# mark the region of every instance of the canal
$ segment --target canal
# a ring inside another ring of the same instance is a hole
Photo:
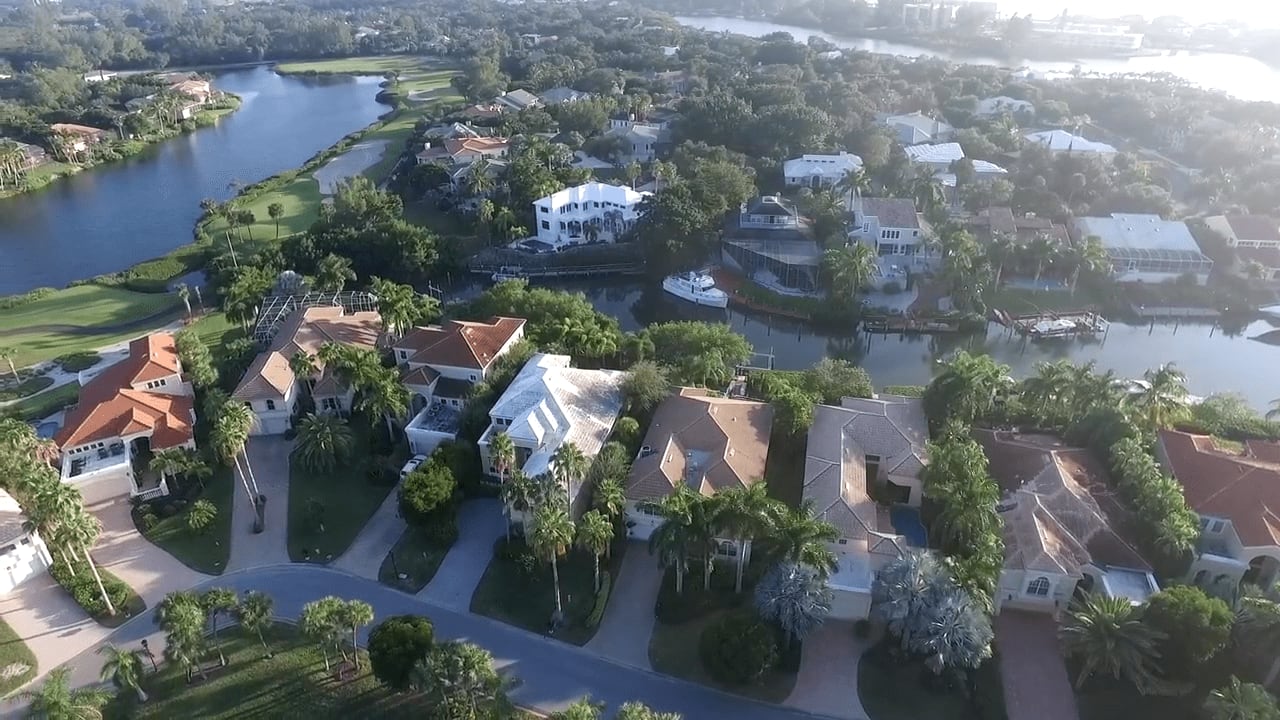
[[[375,102],[379,78],[281,76],[264,66],[215,74],[214,86],[242,97],[243,106],[214,125],[162,143],[126,161],[100,166],[59,181],[39,191],[0,200],[0,297],[42,286],[61,287],[71,281],[120,270],[189,242],[204,198],[224,200],[235,194],[237,188],[299,165],[348,134],[372,123],[388,108]]]

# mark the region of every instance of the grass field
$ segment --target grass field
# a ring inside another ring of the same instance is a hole
[[[448,552],[449,547],[432,541],[419,530],[413,527],[408,527],[404,531],[380,566],[378,578],[383,584],[412,593],[420,592],[431,580]],[[400,578],[401,573],[406,577]]]
[[[166,518],[159,519],[158,523],[147,532],[138,521],[138,512],[134,512],[135,521],[144,537],[169,553],[185,565],[199,572],[214,575],[220,574],[225,570],[229,554],[232,517],[232,504],[236,499],[236,483],[230,470],[220,467],[207,482],[200,499],[207,499],[217,507],[217,515],[213,523],[199,535],[187,527],[187,512],[180,512]],[[247,504],[249,500],[241,494],[239,500]],[[161,499],[155,504],[162,505],[165,501]]]
[[[22,367],[74,352],[93,349],[136,336],[145,331],[146,327],[115,330],[111,328],[154,316],[165,315],[163,319],[157,319],[156,326],[175,315],[181,304],[175,295],[142,293],[111,287],[85,285],[57,291],[51,296],[0,312],[0,333],[5,345],[16,349],[15,365]]]
[[[452,91],[449,82],[456,72],[420,57],[408,56],[381,56],[371,57],[283,63],[276,66],[276,71],[285,74],[337,74],[386,76],[389,72],[399,75],[399,91],[404,96],[428,92],[439,93],[433,100],[448,99],[451,94],[453,101],[461,101]],[[448,89],[447,94],[438,92],[442,89]]]
[[[0,415],[6,415],[10,414],[25,421],[30,422],[46,417],[63,408],[75,403],[78,399],[80,386],[78,383],[71,383],[40,394],[23,399],[15,403],[0,408]]]
[[[0,619],[0,699],[9,694],[33,677],[37,669],[37,660],[29,648],[7,623]]]

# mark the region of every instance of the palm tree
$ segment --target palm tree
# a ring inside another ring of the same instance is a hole
[[[216,519],[218,512],[217,507],[207,499],[202,498],[195,501],[188,510],[186,520],[188,528],[195,533],[202,534]]]
[[[146,703],[149,698],[141,686],[141,678],[144,673],[144,669],[141,652],[137,650],[125,650],[113,644],[109,643],[98,648],[97,654],[106,656],[100,675],[101,679],[105,682],[112,681],[119,687],[135,691],[139,703]]]
[[[268,214],[275,224],[275,238],[279,241],[279,221],[284,215],[285,209],[283,204],[278,202],[273,202],[268,205]]]
[[[299,627],[303,635],[311,639],[321,648],[324,658],[326,672],[330,671],[329,648],[338,644],[340,650],[339,638],[342,631],[339,625],[339,619],[344,602],[338,598],[330,596],[304,604],[299,621]]]
[[[247,407],[228,400],[218,411],[211,437],[213,448],[223,461],[234,463],[235,472],[240,478],[253,507],[257,510],[259,493],[245,449],[255,418]]]
[[[1134,404],[1143,412],[1151,427],[1157,429],[1166,427],[1185,411],[1188,392],[1186,385],[1186,376],[1172,363],[1167,363],[1154,370],[1149,370],[1144,373],[1146,384],[1141,393],[1134,398]]]
[[[505,431],[500,431],[491,437],[489,445],[489,454],[494,466],[498,473],[501,484],[505,487],[508,472],[513,468],[515,461],[515,447],[509,435]],[[506,536],[510,541],[511,512],[512,503],[504,501],[504,511],[507,515]]]
[[[417,293],[410,285],[400,284],[374,276],[371,282],[371,290],[377,298],[377,309],[382,319],[384,330],[390,338],[400,338],[417,320],[418,312]]]
[[[37,690],[20,692],[16,697],[22,701],[30,703],[25,717],[32,718],[46,718],[50,720],[100,720],[103,716],[101,709],[110,699],[111,695],[105,690],[86,688],[73,690],[70,686],[69,669],[65,667],[59,667],[50,671],[41,687]]]
[[[768,496],[766,482],[760,481],[748,487],[733,487],[714,496],[716,502],[719,506],[716,512],[719,530],[735,541],[737,553],[735,591],[741,594],[745,564],[749,561],[752,539],[768,534],[775,514],[777,502]]]
[[[684,485],[680,485],[675,491],[657,503],[646,503],[644,507],[663,518],[663,522],[651,533],[649,540],[649,553],[657,556],[661,566],[674,569],[676,592],[682,594],[684,577],[688,570],[689,558],[694,545],[696,532],[692,509],[695,494]]]
[[[1090,235],[1083,238],[1081,242],[1072,248],[1070,259],[1073,267],[1070,284],[1070,293],[1074,296],[1079,278],[1082,272],[1089,275],[1099,275],[1107,271],[1111,266],[1109,255],[1097,236]]]
[[[1044,233],[1039,233],[1029,243],[1022,247],[1023,252],[1035,268],[1034,283],[1038,289],[1039,281],[1046,267],[1051,265],[1059,259],[1061,250],[1055,240],[1050,236]]]
[[[597,510],[591,510],[583,515],[578,526],[576,540],[577,545],[593,554],[594,560],[594,578],[593,587],[597,593],[600,589],[599,559],[609,548],[614,535],[613,525],[607,517]]]
[[[204,482],[212,476],[213,470],[201,457],[197,451],[187,448],[176,447],[157,450],[152,457],[149,464],[150,469],[165,476],[193,478],[199,481],[202,491],[204,487]]]
[[[863,166],[849,169],[836,184],[836,189],[845,193],[847,197],[849,206],[852,207],[854,197],[866,195],[871,192],[871,178]]]
[[[1280,419],[1280,398],[1272,400],[1270,404],[1270,408],[1265,416],[1267,420],[1271,420]]]
[[[1280,717],[1280,710],[1275,699],[1262,685],[1251,683],[1242,683],[1234,674],[1230,679],[1229,684],[1210,693],[1204,704],[1205,714],[1208,720],[1275,720]]]
[[[15,365],[14,360],[17,356],[17,350],[11,347],[0,347],[0,359],[2,359],[7,363],[11,373],[16,380],[21,380]]]
[[[491,173],[492,165],[486,157],[482,156],[471,164],[468,170],[465,186],[468,194],[472,197],[484,196],[493,191],[495,187],[495,182]]]
[[[1078,689],[1097,671],[1102,671],[1116,679],[1127,678],[1140,692],[1147,693],[1157,685],[1156,670],[1159,653],[1156,646],[1164,639],[1164,634],[1142,622],[1130,601],[1123,597],[1110,597],[1100,594],[1086,594],[1082,601],[1068,612],[1068,618],[1060,632],[1065,655],[1080,661],[1080,671],[1075,684]]]
[[[373,621],[374,613],[370,604],[360,600],[350,600],[343,603],[338,613],[337,621],[351,630],[350,636],[354,666],[357,672],[360,668],[359,652],[357,643],[359,629]]]
[[[558,558],[573,541],[574,528],[566,510],[555,504],[543,504],[535,514],[530,543],[535,552],[540,556],[550,561],[552,567],[557,616],[563,616],[558,569]]]
[[[354,281],[356,277],[351,260],[343,256],[331,253],[320,259],[317,264],[315,282],[317,289],[333,292],[341,292],[348,281]]]
[[[1035,367],[1036,373],[1022,382],[1022,396],[1028,408],[1035,408],[1043,420],[1050,421],[1062,418],[1069,409],[1076,386],[1075,366],[1068,359],[1054,362],[1038,362]]]
[[[95,516],[81,509],[77,514],[67,519],[64,529],[68,540],[79,548],[94,578],[109,615],[116,615],[116,610],[106,590],[97,567],[91,555],[90,550],[100,534],[101,524]]]
[[[823,257],[823,266],[828,276],[832,293],[846,302],[852,302],[860,291],[869,285],[875,273],[876,259],[874,251],[866,244],[858,242],[846,246],[826,250]]]
[[[946,200],[941,186],[931,170],[925,169],[909,181],[908,187],[909,193],[919,209],[927,217],[934,217],[945,204]]]
[[[516,511],[521,513],[522,533],[527,529],[528,522],[526,515],[534,506],[538,491],[534,481],[517,468],[507,482],[503,483],[500,490],[502,502],[507,506],[509,516],[513,516]]]
[[[204,679],[208,677],[201,660],[207,648],[204,632],[207,617],[198,596],[188,592],[169,593],[157,608],[155,618],[166,634],[164,653],[166,658],[183,665],[189,682],[193,670],[197,670]]]
[[[379,367],[378,376],[371,382],[359,386],[359,396],[357,407],[368,415],[371,421],[381,418],[384,422],[390,439],[395,440],[395,432],[392,417],[401,418],[405,416],[410,406],[409,391],[398,381],[398,373],[393,369]]]
[[[643,170],[638,162],[632,161],[623,168],[623,176],[627,181],[629,186],[634,190],[636,182],[642,174]]]
[[[832,594],[826,583],[813,568],[793,563],[782,563],[773,567],[762,577],[755,590],[755,606],[761,618],[778,624],[782,629],[789,644],[795,640],[801,640],[811,631],[822,623],[831,610]]]
[[[297,379],[301,380],[304,387],[309,395],[313,391],[316,377],[319,373],[319,367],[316,356],[303,349],[298,349],[288,360],[289,367]]]
[[[556,451],[552,460],[552,465],[557,481],[564,487],[567,499],[571,503],[576,494],[573,487],[575,483],[581,483],[589,470],[590,462],[577,446],[572,442],[565,442]]]
[[[1005,264],[1017,256],[1019,248],[1015,235],[1003,232],[994,232],[991,239],[986,248],[986,255],[989,263],[997,267],[993,285],[993,289],[998,290],[1001,285]]]
[[[776,560],[801,564],[814,568],[823,579],[838,568],[837,557],[827,546],[837,541],[839,533],[834,526],[816,516],[812,502],[806,501],[798,508],[790,508],[781,504],[775,504],[770,537],[770,546],[777,555]]]
[[[415,665],[410,674],[410,687],[432,700],[435,711],[431,716],[457,718],[487,718],[499,716],[499,709],[507,704],[503,678],[494,670],[492,656],[484,649],[474,644],[457,641],[447,641],[438,644],[421,660]]]
[[[192,312],[190,302],[190,298],[191,292],[189,287],[184,283],[178,283],[176,287],[178,296],[185,306],[186,314],[189,321],[192,316]]]
[[[200,604],[208,620],[212,633],[213,642],[223,667],[227,664],[225,656],[222,651],[218,636],[218,619],[224,615],[231,615],[237,607],[237,597],[234,591],[224,588],[211,588],[203,593],[200,597]]]
[[[309,414],[299,421],[293,452],[304,468],[319,474],[328,474],[350,457],[354,444],[354,437],[345,419],[335,415],[321,415]]]
[[[258,591],[248,591],[236,606],[235,613],[241,627],[246,631],[256,633],[265,651],[268,647],[264,638],[264,631],[272,626],[273,601],[270,596]]]
[[[605,477],[599,479],[593,488],[592,502],[595,509],[600,510],[612,523],[622,517],[626,502],[625,492],[620,481],[613,477]]]

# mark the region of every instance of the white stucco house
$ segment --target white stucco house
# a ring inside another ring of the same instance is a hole
[[[353,390],[342,384],[334,373],[328,371],[318,357],[319,349],[330,342],[373,349],[382,333],[382,322],[377,312],[368,311],[347,313],[341,306],[319,306],[297,309],[283,322],[266,350],[257,356],[232,394],[231,399],[244,403],[253,413],[256,420],[251,430],[252,435],[272,435],[286,432],[301,409],[300,403],[305,393],[303,382],[308,382],[317,413],[349,413],[352,408]],[[310,378],[298,378],[290,366],[290,359],[298,352],[305,352],[314,357],[317,374]]]
[[[987,118],[998,117],[1002,115],[1009,115],[1019,118],[1029,118],[1034,117],[1036,110],[1034,103],[1005,96],[997,96],[980,99],[975,102],[974,115],[981,118]]]
[[[1025,134],[1025,138],[1029,143],[1043,146],[1055,154],[1066,154],[1091,155],[1106,158],[1116,155],[1118,151],[1115,147],[1105,143],[1092,141],[1078,135],[1062,130],[1048,130]]]
[[[932,118],[919,112],[898,115],[890,115],[883,118],[882,122],[893,132],[900,144],[908,146],[924,143],[937,143],[950,141],[955,134],[955,128],[946,122]]]
[[[556,451],[567,443],[573,443],[587,458],[593,458],[605,443],[622,411],[623,403],[622,385],[626,372],[610,370],[590,370],[571,367],[570,356],[539,353],[531,357],[490,411],[490,424],[477,443],[482,465],[487,476],[498,479],[499,473],[490,452],[492,437],[503,432],[512,440],[516,453],[515,466],[529,477],[536,477],[552,471]],[[584,482],[579,481],[566,490],[575,517],[582,512],[590,494]]]
[[[429,454],[439,443],[455,438],[459,415],[475,385],[488,377],[497,360],[508,353],[524,336],[525,319],[498,317],[486,322],[451,320],[441,325],[414,328],[393,344],[393,353],[401,374],[401,381],[411,393],[410,421],[404,429],[413,454]]]
[[[705,389],[681,388],[677,393],[666,398],[657,408],[624,488],[626,498],[625,515],[628,537],[646,541],[663,520],[657,514],[646,509],[646,504],[659,502],[682,485],[702,495],[709,496],[727,489],[748,487],[763,480],[774,413],[770,405],[755,401],[711,396]],[[728,542],[725,554],[736,554],[736,545]]]
[[[62,426],[53,437],[61,452],[61,480],[77,486],[87,506],[126,496],[144,500],[169,494],[167,480],[145,470],[152,452],[170,448],[195,448],[193,390],[183,374],[172,334],[156,333],[131,341],[126,359],[107,367],[82,386],[77,404],[68,409]]]
[[[784,182],[789,187],[831,188],[840,182],[849,173],[860,169],[864,163],[859,156],[842,150],[836,154],[807,154],[785,161],[783,166]]]
[[[876,252],[876,262],[871,283],[879,288],[890,282],[897,282],[900,286],[904,285],[909,273],[922,271],[936,264],[938,256],[928,250],[928,226],[916,209],[913,200],[905,198],[864,198],[859,196],[854,198],[849,234],[850,241],[866,244]]]
[[[34,529],[27,529],[27,518],[14,498],[0,489],[0,597],[6,595],[21,583],[47,569],[52,563],[48,548]]]
[[[635,191],[628,187],[594,181],[562,190],[534,201],[534,210],[537,224],[536,240],[555,250],[592,242],[612,242],[632,228],[639,217],[640,204],[652,193]]]

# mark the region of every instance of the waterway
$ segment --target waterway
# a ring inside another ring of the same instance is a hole
[[[1020,67],[1025,66],[1038,73],[1069,73],[1078,65],[1085,73],[1170,73],[1200,87],[1222,91],[1245,100],[1280,102],[1280,70],[1253,58],[1234,54],[1180,51],[1142,57],[1081,59],[1077,61],[1039,61],[1002,58],[928,48],[876,39],[839,37],[817,30],[768,22],[725,17],[691,17],[677,16],[676,20],[684,25],[717,32],[727,32],[757,37],[777,32],[787,32],[803,43],[810,37],[820,37],[842,48],[910,57],[934,56],[958,63]]]
[[[238,187],[298,166],[346,135],[374,122],[387,108],[375,102],[379,79],[374,77],[303,77],[278,75],[266,66],[216,73],[214,86],[242,97],[242,107],[211,126],[159,144],[128,160],[97,167],[56,182],[43,190],[0,200],[0,297],[42,286],[61,287],[74,280],[122,270],[140,261],[163,254],[190,241],[202,198],[228,199]]]

